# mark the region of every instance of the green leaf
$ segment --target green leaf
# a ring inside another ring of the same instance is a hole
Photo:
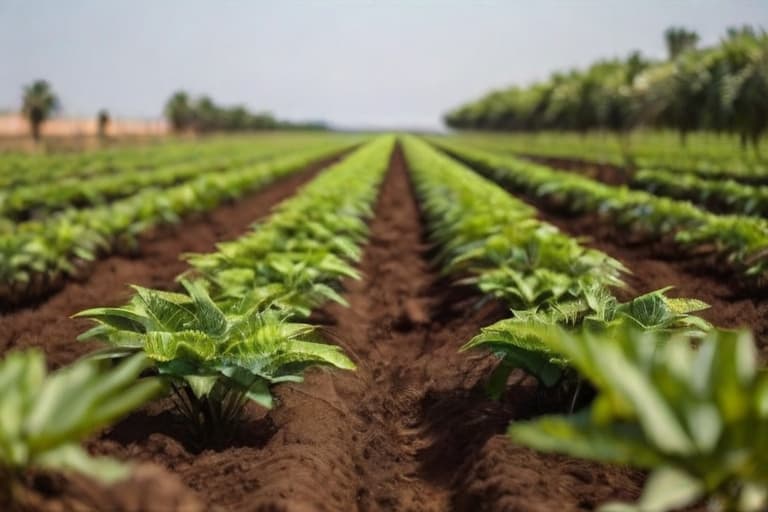
[[[704,492],[703,484],[697,479],[690,476],[684,472],[668,467],[662,467],[653,471],[648,479],[639,503],[641,510],[655,511],[674,510],[693,504],[701,498]]]
[[[246,394],[247,398],[268,409],[273,408],[273,398],[269,388],[268,382],[262,379],[258,379],[254,383],[248,390]]]
[[[60,471],[75,471],[107,484],[113,483],[128,477],[130,473],[130,468],[114,459],[106,457],[92,457],[84,450],[75,444],[67,444],[46,452],[36,459],[36,464],[40,467]]]
[[[79,312],[72,317],[74,318],[85,317],[93,319],[103,323],[115,329],[123,331],[145,332],[148,325],[146,318],[132,310],[127,308],[94,308]]]

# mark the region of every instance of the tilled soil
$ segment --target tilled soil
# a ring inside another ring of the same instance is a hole
[[[613,186],[626,185],[630,183],[632,175],[632,170],[626,168],[604,163],[573,159],[549,157],[545,157],[533,155],[521,155],[527,160],[563,170],[568,170],[575,171],[590,178]]]
[[[96,347],[93,343],[78,343],[73,340],[91,324],[88,320],[69,318],[74,314],[87,308],[122,304],[129,299],[132,291],[127,284],[166,289],[173,288],[175,277],[188,268],[179,255],[189,252],[212,252],[217,242],[235,238],[247,231],[253,222],[269,213],[272,207],[295,192],[297,188],[308,181],[321,169],[336,159],[328,159],[310,166],[305,170],[288,176],[233,203],[226,204],[209,213],[188,219],[179,225],[159,227],[141,236],[139,254],[133,257],[114,255],[95,262],[87,276],[79,281],[68,281],[61,290],[35,305],[3,312],[0,316],[0,353],[15,348],[39,347],[45,350],[50,366],[55,367],[69,363]]]
[[[499,402],[486,399],[481,387],[495,360],[484,352],[459,353],[458,348],[482,327],[508,314],[498,303],[479,301],[471,290],[446,283],[430,263],[431,247],[425,242],[424,231],[401,151],[396,151],[381,191],[361,265],[363,280],[346,282],[344,295],[351,307],[329,305],[314,314],[328,339],[341,344],[359,365],[356,372],[310,369],[303,384],[280,384],[275,391],[280,404],[268,414],[254,406],[235,441],[221,449],[196,452],[165,401],[135,413],[88,444],[92,451],[135,460],[141,464],[132,479],[106,492],[82,479],[39,475],[33,482],[37,510],[193,511],[204,510],[271,511],[567,511],[590,510],[609,499],[635,500],[642,482],[641,473],[558,456],[540,454],[512,443],[504,434],[509,422],[551,410],[554,401],[538,390],[533,380],[520,373],[513,374],[507,394]],[[54,352],[62,362],[83,351],[50,344],[42,331],[36,339]]]

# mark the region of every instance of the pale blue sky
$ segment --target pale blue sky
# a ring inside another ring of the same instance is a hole
[[[42,76],[52,82],[68,115],[91,115],[104,106],[116,116],[157,118],[167,97],[180,86],[194,93],[207,93],[221,103],[241,103],[291,119],[325,119],[343,126],[438,127],[443,112],[492,88],[544,78],[553,70],[585,65],[597,58],[624,55],[635,48],[658,58],[664,55],[662,32],[669,25],[682,24],[700,32],[704,45],[717,41],[728,25],[751,23],[768,28],[768,0],[646,0],[642,1],[596,0],[388,0],[176,0],[0,0],[0,109],[18,108],[22,85]]]

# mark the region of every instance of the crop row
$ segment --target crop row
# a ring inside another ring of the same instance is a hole
[[[352,370],[356,367],[338,346],[325,343],[312,325],[295,321],[328,298],[341,301],[337,291],[342,277],[359,277],[350,265],[358,258],[367,233],[364,220],[372,215],[372,205],[389,162],[394,139],[386,136],[369,143],[323,173],[244,237],[222,245],[214,254],[189,256],[195,268],[180,279],[185,291],[178,293],[136,287],[131,303],[119,308],[95,308],[79,314],[96,320],[97,325],[81,337],[105,340],[110,346],[46,378],[41,355],[35,352],[11,354],[0,365],[0,404],[18,420],[17,424],[0,426],[0,470],[14,486],[28,467],[79,471],[106,482],[126,475],[126,466],[109,459],[90,458],[76,441],[166,390],[203,448],[227,441],[237,427],[247,403],[253,401],[269,408],[274,404],[269,387],[278,382],[300,382],[305,368],[317,364]],[[247,286],[228,287],[228,278],[248,274]],[[124,360],[111,371],[98,366],[104,359]],[[137,379],[142,369],[155,375]],[[308,280],[321,287],[306,286]]]
[[[758,184],[768,182],[768,174],[758,174],[747,178],[727,170],[735,168],[732,163],[724,159],[718,172],[712,163],[706,166],[695,164],[684,165],[679,162],[689,159],[693,162],[701,162],[691,151],[683,154],[672,149],[666,151],[658,150],[655,156],[635,157],[635,164],[628,164],[638,169],[627,175],[631,176],[630,187],[655,194],[690,201],[717,212],[761,216],[768,214],[768,186]],[[559,135],[514,136],[497,140],[492,136],[467,136],[462,139],[477,147],[495,153],[516,152],[522,154],[569,159],[574,159],[587,165],[591,162],[606,163],[620,167],[626,164],[618,153],[618,145],[614,148],[606,143],[594,143],[594,135],[582,140],[577,140],[567,135]],[[706,146],[702,139],[697,144]]]
[[[765,160],[743,150],[734,139],[710,134],[692,134],[684,147],[679,144],[677,137],[670,133],[639,133],[634,135],[629,146],[622,144],[620,139],[612,135],[599,133],[584,135],[545,132],[540,134],[522,134],[498,135],[485,133],[463,134],[455,140],[489,151],[592,162],[637,169],[661,169],[696,174],[704,178],[730,177],[740,181],[768,181],[768,165]]]
[[[304,147],[329,140],[343,138],[338,136],[331,137],[320,134],[277,134],[261,136],[255,139],[251,137],[231,138],[215,138],[204,142],[176,140],[151,146],[146,146],[99,150],[73,154],[67,153],[5,155],[0,163],[0,185],[3,189],[39,183],[44,181],[50,183],[76,178],[91,178],[123,172],[131,172],[138,173],[170,165],[190,163],[203,159],[214,158],[224,155],[241,153],[254,145],[262,142],[276,150],[294,147]],[[359,137],[345,137],[351,141]]]
[[[222,202],[236,198],[303,168],[311,162],[336,154],[348,145],[344,142],[330,141],[322,145],[303,150],[266,162],[231,168],[221,172],[203,174],[182,184],[166,188],[149,188],[127,198],[105,205],[82,209],[68,209],[40,221],[28,221],[0,234],[0,300],[20,300],[43,293],[67,276],[77,274],[100,253],[134,251],[138,234],[157,224],[177,222],[182,214],[210,210]]]
[[[505,382],[504,376],[514,367],[523,367],[549,387],[566,378],[560,364],[550,362],[551,356],[544,346],[535,344],[536,330],[541,325],[560,324],[572,327],[586,322],[593,326],[605,326],[619,317],[628,319],[648,330],[686,330],[689,334],[706,332],[711,327],[703,319],[687,314],[707,306],[693,299],[673,299],[666,297],[666,288],[636,298],[628,303],[620,303],[611,292],[612,288],[625,286],[621,276],[626,270],[621,263],[598,250],[586,248],[553,226],[536,218],[536,211],[501,188],[418,139],[408,139],[405,145],[407,158],[431,229],[430,236],[440,249],[438,259],[444,271],[478,287],[480,291],[503,301],[514,313],[514,317],[488,327],[465,347],[487,346],[500,355],[502,362],[499,366],[500,378],[491,380]]]
[[[0,165],[0,185],[4,187],[14,187],[37,183],[43,180],[50,181],[57,181],[70,178],[94,177],[122,170],[135,172],[160,166],[184,162],[197,158],[201,158],[224,151],[233,145],[231,141],[218,141],[213,143],[201,144],[192,144],[188,142],[165,143],[150,147],[114,149],[71,154],[62,154],[58,153],[37,155],[20,154],[16,155],[5,155]]]
[[[631,187],[646,190],[651,193],[683,200],[689,200],[713,210],[751,216],[768,217],[768,186],[751,185],[728,179],[717,180],[701,178],[695,175],[663,170],[653,170],[648,169],[637,171],[632,178]]]
[[[221,154],[184,163],[158,167],[150,172],[135,172],[131,170],[123,170],[112,174],[95,177],[86,181],[79,178],[16,187],[0,193],[0,216],[5,216],[9,221],[18,220],[21,216],[39,218],[70,206],[79,207],[102,204],[118,198],[127,197],[149,187],[166,187],[192,179],[205,173],[223,170],[237,166],[244,166],[255,161],[275,155],[276,149],[268,144],[263,147],[241,147],[236,153]]]
[[[752,284],[764,285],[768,263],[765,252],[768,247],[768,224],[764,219],[732,215],[717,215],[698,208],[689,202],[654,196],[648,192],[607,185],[588,178],[505,155],[500,155],[474,149],[443,141],[435,141],[438,145],[498,182],[539,199],[547,200],[555,207],[578,213],[591,212],[600,214],[610,223],[631,228],[635,233],[651,239],[669,237],[680,247],[700,255],[710,254],[727,264]]]
[[[695,299],[671,299],[661,289],[621,304],[611,293],[611,287],[620,284],[620,266],[604,254],[584,248],[549,225],[535,219],[533,210],[465,167],[415,138],[405,141],[405,150],[430,228],[430,235],[440,249],[438,260],[446,272],[509,304],[513,316],[485,328],[463,348],[488,348],[501,359],[488,382],[488,390],[494,397],[504,392],[511,369],[522,368],[539,379],[541,384],[571,396],[561,413],[511,424],[509,432],[514,441],[541,450],[637,467],[652,471],[644,491],[637,505],[614,503],[600,508],[604,511],[672,510],[707,499],[714,510],[760,511],[768,504],[768,374],[759,371],[753,341],[747,332],[719,331],[692,313],[708,306]],[[590,387],[596,395],[586,406],[580,402],[580,391]]]

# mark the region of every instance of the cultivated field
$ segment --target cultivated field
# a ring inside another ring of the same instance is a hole
[[[0,472],[3,510],[252,510],[589,511],[607,503],[643,500],[639,509],[616,506],[610,510],[661,510],[692,502],[690,510],[705,510],[707,499],[727,510],[765,510],[768,481],[768,378],[759,368],[768,356],[768,161],[724,139],[691,138],[684,148],[666,133],[638,136],[631,160],[607,137],[488,135],[429,136],[298,133],[172,141],[145,147],[47,155],[6,154],[0,157],[0,346],[5,358],[0,364]]]

